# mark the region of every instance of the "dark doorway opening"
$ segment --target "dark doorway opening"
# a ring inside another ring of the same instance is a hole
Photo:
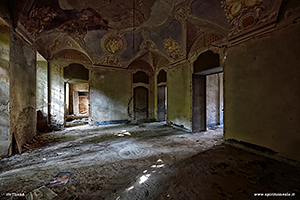
[[[137,121],[148,121],[148,89],[142,86],[139,86],[134,88],[134,120]]]
[[[206,131],[206,76],[193,74],[193,81],[192,79],[193,85],[193,97],[192,122],[192,131],[195,132]]]
[[[160,121],[166,121],[167,115],[167,89],[166,85],[162,85],[157,87],[157,120]]]
[[[157,76],[157,121],[166,121],[167,119],[167,75],[166,71],[162,69],[163,70],[160,70]]]

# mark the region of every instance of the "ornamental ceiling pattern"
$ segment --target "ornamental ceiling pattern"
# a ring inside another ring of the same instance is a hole
[[[29,0],[25,2],[14,0],[10,4],[0,3],[1,16],[14,26],[34,44],[39,51],[48,61],[61,51],[72,50],[89,57],[93,64],[125,68],[137,59],[145,59],[154,69],[160,59],[169,64],[188,57],[192,51],[198,51],[211,45],[222,45],[249,32],[255,31],[258,27],[266,26],[276,21],[283,0],[159,0],[37,0]],[[292,4],[287,6],[286,16],[290,16],[299,11],[299,1],[292,0]],[[65,55],[60,58],[75,58]]]

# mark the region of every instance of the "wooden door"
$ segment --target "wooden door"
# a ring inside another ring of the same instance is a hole
[[[192,82],[193,88],[193,94],[192,123],[192,131],[195,132],[206,131],[206,76],[200,75],[193,75],[193,84]]]
[[[79,96],[78,91],[73,91],[73,112],[74,114],[78,114],[79,112]]]
[[[147,121],[148,121],[148,89],[144,87],[140,86],[135,88],[134,89],[134,120]]]
[[[161,86],[157,87],[157,120],[160,121],[166,121],[166,86]]]

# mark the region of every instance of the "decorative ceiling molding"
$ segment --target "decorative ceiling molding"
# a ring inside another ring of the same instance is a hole
[[[161,68],[168,65],[170,62],[170,61],[163,57],[161,57],[157,64],[157,71],[161,70],[159,69]]]
[[[157,49],[157,45],[150,39],[149,40],[145,40],[141,43],[140,47],[140,51],[144,52],[145,51],[153,51]]]
[[[74,60],[84,62],[91,64],[92,63],[90,58],[86,55],[79,51],[71,49],[67,50],[65,50],[61,51],[54,55],[52,59],[57,59]]]
[[[33,40],[29,37],[27,35],[21,28],[17,27],[15,30],[15,34],[22,40],[27,44],[30,46],[32,46],[34,44]]]
[[[197,39],[192,46],[189,55],[191,55],[193,53],[200,52],[198,51],[208,46],[217,44],[221,42],[224,42],[225,37],[219,34],[214,32],[215,33],[206,33],[197,38]]]
[[[184,7],[180,7],[176,10],[175,19],[178,19],[176,20],[183,22],[181,21],[186,21],[189,17],[191,14],[191,8],[190,6],[186,6]]]
[[[282,1],[283,0],[276,0],[270,1],[269,5],[265,6],[261,0],[227,0],[226,2],[222,2],[227,15],[228,19],[233,26],[229,33],[229,41],[235,42],[246,37],[249,37],[258,33],[266,30],[275,26],[276,21]]]
[[[225,1],[221,1],[222,5],[223,3],[222,7],[224,7],[228,21],[232,24],[234,24],[233,20],[245,9],[250,8],[259,7],[263,9],[264,7],[262,3],[262,0],[227,0]]]
[[[125,62],[123,62],[123,65],[128,67],[130,64],[136,60],[140,59],[144,55],[148,53],[160,56],[164,58],[170,62],[174,59],[159,50],[157,47],[157,46],[151,39],[147,39],[142,42],[140,46],[140,51],[133,57],[129,60]],[[151,63],[153,62],[148,60],[145,62],[149,62]]]
[[[228,35],[229,32],[232,27],[233,26],[228,26],[222,23],[208,18],[197,16],[198,15],[191,14],[191,15],[187,20],[188,22],[197,27],[201,32],[209,30],[213,30],[217,31],[222,35]]]
[[[119,67],[124,67],[121,62],[122,60],[122,58],[118,55],[105,55],[103,58],[101,63],[99,64],[112,66]]]
[[[138,71],[143,71],[149,75],[152,75],[153,73],[153,67],[146,61],[142,59],[137,59],[131,63],[130,64],[127,68],[129,70],[133,71],[133,73],[137,72]]]

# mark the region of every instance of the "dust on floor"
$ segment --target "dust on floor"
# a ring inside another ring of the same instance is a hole
[[[88,126],[72,128],[45,134],[46,138],[52,138],[55,142],[40,148],[30,150],[22,154],[0,160],[0,199],[24,199],[26,197],[6,196],[10,194],[26,194],[35,189],[48,184],[51,179],[61,172],[70,172],[74,173],[69,179],[67,184],[50,187],[57,195],[54,199],[124,199],[132,200],[137,199],[253,199],[256,192],[288,192],[299,197],[299,183],[300,177],[298,168],[228,146],[222,144],[222,127],[214,128],[202,133],[190,133],[159,123],[151,123],[147,124],[134,124],[93,127]]]

